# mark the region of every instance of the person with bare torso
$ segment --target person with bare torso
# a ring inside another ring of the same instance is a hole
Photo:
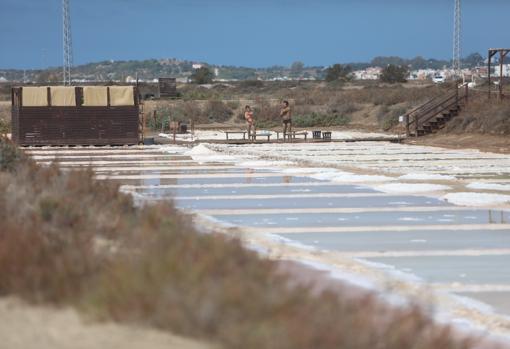
[[[253,113],[250,106],[246,104],[245,108],[245,112],[244,115],[246,122],[247,125],[248,139],[255,139],[255,129]]]
[[[281,110],[280,112],[280,116],[282,120],[283,132],[283,138],[285,142],[286,135],[289,140],[291,140],[292,136],[291,134],[292,130],[292,120],[291,109],[288,101],[283,101],[283,105]]]

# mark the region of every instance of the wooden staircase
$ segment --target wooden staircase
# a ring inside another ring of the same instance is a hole
[[[404,121],[406,129],[406,137],[412,136],[417,137],[430,134],[444,127],[449,120],[458,115],[462,107],[467,103],[468,97],[468,84],[464,84],[451,90],[445,95],[438,96],[421,105],[404,115]]]

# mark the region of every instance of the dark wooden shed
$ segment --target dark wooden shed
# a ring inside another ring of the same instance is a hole
[[[177,91],[176,78],[159,78],[158,80],[159,92],[159,97],[162,98],[172,98],[177,97]]]
[[[74,87],[52,86],[54,87],[19,87],[13,88],[11,93],[12,105],[12,138],[15,143],[25,146],[48,145],[129,145],[138,144],[141,139],[141,130],[138,94],[134,86],[114,86],[110,87],[100,86]]]

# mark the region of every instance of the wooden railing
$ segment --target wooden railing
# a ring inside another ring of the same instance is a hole
[[[460,105],[468,101],[468,87],[466,83],[458,87],[451,90],[445,95],[437,96],[404,115],[404,120],[406,131],[406,136],[419,135],[421,131],[425,132],[425,129],[431,126],[427,123],[433,123],[437,121],[436,119],[440,118],[445,114],[449,114],[460,109]]]

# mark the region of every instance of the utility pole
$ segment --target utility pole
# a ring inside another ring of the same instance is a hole
[[[72,82],[71,77],[71,68],[73,64],[72,40],[71,29],[69,1],[70,0],[62,0],[63,27],[63,56],[64,60],[63,67],[63,81],[64,85],[71,85]]]
[[[454,15],[454,26],[453,49],[453,65],[452,67],[457,78],[461,76],[461,0],[454,0],[455,4]]]

